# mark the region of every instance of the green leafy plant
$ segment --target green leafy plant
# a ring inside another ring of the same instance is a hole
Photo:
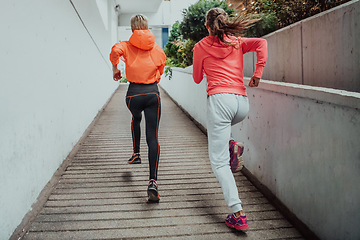
[[[169,40],[165,47],[164,51],[167,56],[167,59],[166,66],[171,67],[180,67],[184,68],[188,66],[192,65],[192,50],[196,42],[190,39],[186,39],[184,40],[179,30],[179,24],[177,21],[173,26]],[[169,70],[167,67],[165,70],[165,74],[169,74]]]
[[[123,74],[121,80],[120,78],[119,83],[127,83],[127,79],[125,74]]]
[[[167,58],[166,63],[165,70],[164,72],[166,77],[170,78],[168,79],[171,80],[172,78],[172,71],[171,67],[174,67],[174,63],[173,63],[171,58]]]
[[[254,14],[254,18],[259,18],[260,20],[258,21],[250,27],[244,30],[244,36],[249,37],[261,37],[275,31],[279,28],[278,25],[278,21],[276,16],[275,13],[271,12],[269,13],[263,13],[255,15]]]
[[[234,11],[230,9],[225,1],[215,0],[200,0],[195,4],[191,5],[188,9],[184,9],[183,12],[184,17],[181,23],[177,22],[173,24],[168,43],[165,46],[164,52],[167,56],[167,62],[165,70],[165,74],[171,79],[172,74],[171,67],[180,67],[184,68],[188,66],[192,65],[193,57],[193,48],[196,43],[209,34],[205,26],[205,22],[206,12],[212,8],[216,7],[220,7],[224,9],[228,14],[232,16]]]
[[[351,0],[258,0],[254,1],[238,0],[228,0],[228,2],[232,2],[235,12],[241,12],[245,14],[253,13],[258,14],[269,14],[275,16],[277,20],[276,24],[278,28],[282,28],[289,25],[307,18],[319,13],[349,1]],[[262,23],[258,23],[261,25]]]
[[[165,76],[169,78],[170,81],[172,78],[172,70],[170,66],[166,66],[165,69]]]

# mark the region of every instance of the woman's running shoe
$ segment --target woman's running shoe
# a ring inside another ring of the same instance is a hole
[[[156,180],[152,179],[150,180],[149,181],[147,192],[148,196],[148,202],[159,202],[160,198],[158,193],[157,184]]]
[[[242,157],[242,156],[244,149],[244,144],[241,142],[231,141],[229,148],[230,154],[230,163],[231,171],[234,173],[242,169],[244,164]]]
[[[132,156],[128,161],[129,164],[141,164],[141,158],[139,153],[135,154],[132,155]]]
[[[234,214],[229,214],[226,219],[225,221],[226,225],[237,230],[245,230],[249,228],[248,224],[247,223],[247,217],[245,216],[239,216],[237,219]]]

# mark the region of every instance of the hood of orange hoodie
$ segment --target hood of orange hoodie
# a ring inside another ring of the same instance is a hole
[[[155,44],[155,38],[153,34],[152,34],[150,30],[134,30],[134,31],[129,40],[130,44],[142,50],[152,50]]]
[[[200,47],[210,55],[216,58],[222,59],[227,57],[227,56],[231,54],[234,49],[232,46],[228,46],[221,43],[217,37],[211,37],[209,36],[205,38],[198,43]],[[231,40],[227,38],[226,40],[230,41]]]

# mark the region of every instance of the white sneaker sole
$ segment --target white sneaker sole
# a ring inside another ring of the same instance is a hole
[[[236,154],[238,161],[238,166],[236,170],[236,172],[241,170],[242,169],[244,165],[244,161],[242,157],[242,154],[240,157],[240,153],[242,146],[243,148],[243,144],[240,142],[238,142],[234,147],[234,154]]]

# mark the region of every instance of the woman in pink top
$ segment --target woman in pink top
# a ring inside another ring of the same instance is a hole
[[[249,104],[246,92],[246,88],[243,83],[243,54],[250,52],[257,52],[257,57],[256,70],[249,83],[249,87],[257,87],[259,83],[267,58],[267,43],[265,39],[255,38],[240,38],[235,34],[244,30],[251,21],[242,21],[238,19],[230,21],[226,12],[220,8],[213,8],[207,12],[206,19],[206,25],[210,36],[204,38],[195,45],[193,56],[193,76],[195,83],[199,84],[203,79],[206,74],[208,99],[207,100],[207,127],[209,156],[211,163],[212,169],[222,188],[225,200],[233,212],[226,217],[225,223],[230,227],[240,230],[248,229],[247,219],[243,211],[239,197],[237,187],[232,172],[236,172],[238,168],[242,167],[243,163],[238,164],[244,149],[243,143],[235,142],[231,137],[231,126],[242,121],[246,116],[249,110]]]

